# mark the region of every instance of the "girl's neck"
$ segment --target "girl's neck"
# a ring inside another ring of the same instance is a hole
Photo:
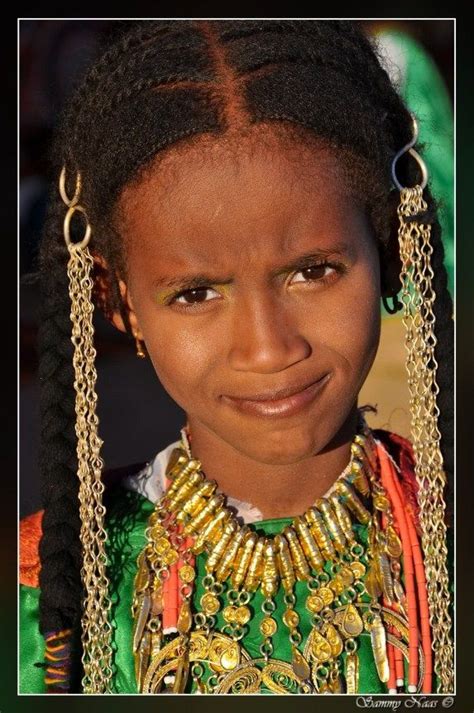
[[[201,461],[203,471],[208,479],[216,481],[220,491],[226,495],[249,503],[261,511],[263,519],[300,516],[319,497],[323,496],[347,466],[350,460],[350,446],[357,429],[357,406],[353,410],[333,441],[336,445],[326,447],[323,451],[295,463],[287,465],[271,465],[255,461],[226,443],[202,425],[194,423],[192,419],[188,420],[192,455]]]

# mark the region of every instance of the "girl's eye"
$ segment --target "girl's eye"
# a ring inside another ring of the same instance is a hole
[[[337,277],[337,273],[342,271],[342,269],[328,263],[322,263],[303,268],[293,274],[292,283],[323,283],[330,282]],[[219,293],[211,287],[204,286],[181,291],[175,294],[167,303],[169,305],[175,304],[187,308],[196,308],[200,305],[213,301],[216,297],[207,298],[208,294],[213,293],[219,297]],[[294,279],[298,275],[303,275],[302,279]]]
[[[327,263],[317,265],[313,265],[302,269],[294,273],[294,275],[302,275],[304,279],[293,279],[292,282],[302,283],[303,282],[315,282],[317,281],[324,282],[334,277],[337,271],[336,267]]]
[[[210,287],[200,287],[183,291],[175,295],[169,303],[169,305],[173,303],[188,306],[199,304],[205,302],[209,302],[210,300],[206,298],[206,293],[211,292],[218,293]]]

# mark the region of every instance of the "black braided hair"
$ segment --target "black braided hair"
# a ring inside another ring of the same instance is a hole
[[[68,193],[73,194],[75,171],[80,170],[83,181],[81,202],[86,208],[94,232],[90,248],[111,266],[107,303],[99,305],[106,311],[120,310],[131,332],[115,276],[126,273],[121,238],[112,218],[123,187],[140,177],[146,168],[174,147],[190,145],[205,133],[224,141],[255,126],[270,125],[284,137],[318,141],[337,150],[352,179],[352,185],[368,209],[380,246],[382,281],[389,261],[398,260],[396,207],[400,193],[392,186],[390,170],[394,154],[412,138],[412,117],[381,64],[375,42],[368,39],[358,22],[339,20],[306,21],[290,20],[156,20],[115,23],[112,39],[73,93],[57,130],[52,159],[56,177],[64,164],[71,181]],[[81,615],[80,551],[74,426],[73,385],[65,249],[61,230],[65,209],[56,192],[51,199],[41,247],[43,311],[40,339],[40,364],[42,429],[41,470],[44,513],[41,547],[41,632],[77,627]],[[446,471],[451,479],[453,468],[453,343],[452,304],[448,289],[437,207],[429,189],[423,193],[429,207],[424,218],[432,227],[435,302],[441,443]],[[415,185],[419,178],[416,162],[402,158],[396,169],[402,185]]]

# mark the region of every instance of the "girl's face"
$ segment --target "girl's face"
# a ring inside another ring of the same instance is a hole
[[[126,286],[133,324],[137,326],[162,385],[187,414],[191,430],[205,429],[207,440],[219,439],[249,458],[263,463],[290,464],[331,447],[349,417],[353,417],[358,395],[376,355],[380,329],[380,280],[377,244],[365,212],[350,192],[335,158],[329,152],[303,146],[285,148],[278,140],[246,147],[243,139],[238,153],[224,148],[216,140],[204,154],[199,144],[169,157],[142,179],[125,190],[120,201],[120,227],[126,244],[128,270]],[[257,399],[287,388],[296,391],[321,380],[310,400],[295,410],[282,409],[281,404],[263,404],[264,413],[238,399]]]

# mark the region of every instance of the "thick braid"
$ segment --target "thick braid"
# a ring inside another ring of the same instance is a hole
[[[41,493],[43,509],[42,534],[39,550],[42,565],[40,572],[40,630],[51,644],[55,641],[54,633],[75,630],[80,624],[82,587],[80,574],[81,564],[80,522],[78,506],[78,488],[75,425],[75,398],[72,359],[73,349],[71,341],[70,303],[68,297],[68,279],[66,269],[68,253],[62,236],[63,205],[53,192],[44,228],[44,237],[40,254],[41,276],[41,314],[38,338],[40,355],[39,368],[41,429],[40,452]]]

